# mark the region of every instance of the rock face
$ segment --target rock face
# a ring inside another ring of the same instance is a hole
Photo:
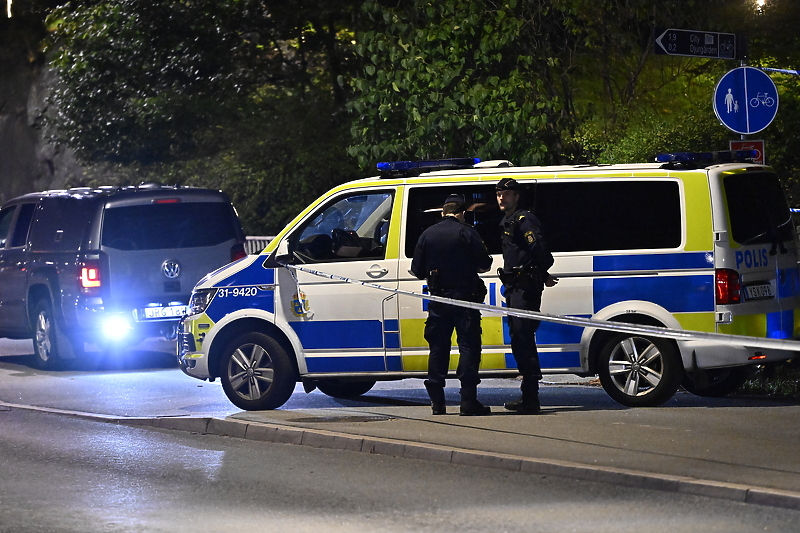
[[[71,151],[48,143],[41,129],[41,113],[45,110],[47,89],[53,79],[38,51],[31,51],[23,40],[0,38],[0,203],[25,193],[56,188],[63,188],[70,178],[80,178],[82,171]],[[7,29],[4,25],[0,25],[0,30]]]

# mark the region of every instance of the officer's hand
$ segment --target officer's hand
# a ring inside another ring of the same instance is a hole
[[[558,282],[559,280],[548,273],[545,278],[544,283],[546,287],[551,287],[555,286]]]

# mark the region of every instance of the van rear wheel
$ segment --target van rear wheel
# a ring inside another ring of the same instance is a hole
[[[323,393],[332,397],[345,399],[358,397],[368,392],[375,384],[376,380],[364,381],[347,381],[325,380],[321,380],[315,383],[318,389]]]
[[[609,396],[620,404],[633,407],[645,407],[661,405],[672,397],[678,389],[684,373],[679,353],[673,342],[665,339],[644,337],[630,334],[619,334],[612,337],[606,344],[600,354],[598,362],[598,373],[602,386]]]
[[[245,410],[267,410],[279,408],[290,398],[296,383],[294,371],[288,356],[279,343],[269,336],[259,332],[250,332],[240,336],[228,345],[220,361],[220,376],[224,392],[231,402],[238,407]]]

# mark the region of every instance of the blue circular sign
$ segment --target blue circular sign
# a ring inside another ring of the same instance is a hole
[[[769,76],[761,70],[751,67],[740,67],[730,71],[723,76],[716,86],[713,103],[716,116],[727,128],[737,133],[744,134],[756,133],[766,128],[776,116],[779,100],[776,86]]]

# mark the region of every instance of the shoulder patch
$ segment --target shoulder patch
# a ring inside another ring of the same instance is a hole
[[[529,231],[524,234],[525,240],[530,244],[531,244],[535,243],[536,239],[534,234],[533,231]]]

